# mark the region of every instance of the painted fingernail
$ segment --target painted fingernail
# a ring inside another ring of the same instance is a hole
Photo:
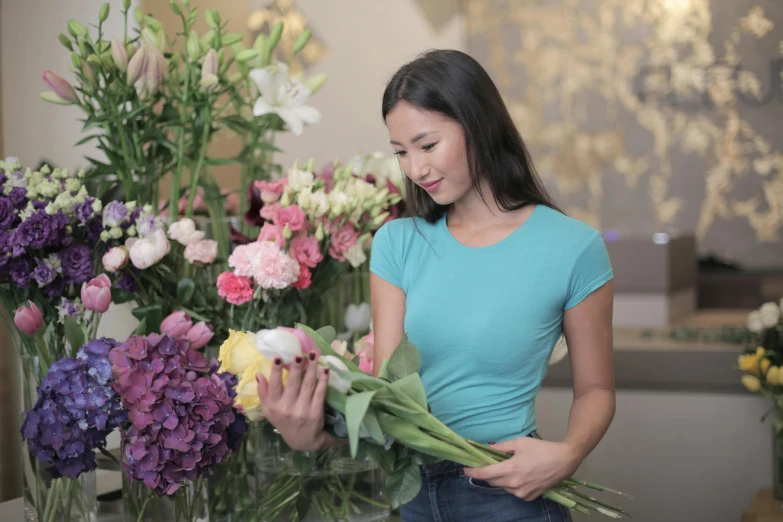
[[[310,352],[309,355],[309,359],[312,361],[316,360],[315,359],[315,354],[314,352]]]
[[[302,357],[298,356],[295,359],[296,363],[298,364],[302,363]]]
[[[328,375],[330,370],[329,368],[325,368],[324,371],[324,375]]]
[[[274,363],[279,366],[280,364],[281,366],[282,362],[281,358],[275,358]]]
[[[258,384],[259,381],[260,383],[260,375],[258,374],[257,373],[255,377]]]

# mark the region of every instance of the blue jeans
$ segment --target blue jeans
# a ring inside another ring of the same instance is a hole
[[[500,488],[492,486],[488,483],[465,476],[463,466],[452,462],[445,461],[428,466],[421,466],[422,486],[417,496],[401,508],[401,520],[405,522],[572,522],[570,510],[559,504],[541,497],[529,502],[515,496]]]

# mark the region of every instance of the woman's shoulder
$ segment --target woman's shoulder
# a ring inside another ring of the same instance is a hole
[[[559,244],[571,244],[577,249],[602,238],[599,230],[585,221],[569,216],[555,209],[540,204],[536,209],[536,213],[541,213],[541,219],[537,220],[539,224],[539,232],[551,238],[557,238]]]
[[[391,220],[382,225],[376,233],[376,235],[387,236],[393,239],[400,240],[406,240],[414,238],[418,235],[429,235],[437,226],[438,222],[434,223],[430,223],[420,217],[405,217]]]

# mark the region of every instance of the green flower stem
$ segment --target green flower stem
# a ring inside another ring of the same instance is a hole
[[[571,496],[576,496],[585,501],[596,504],[602,507],[625,515],[630,516],[623,508],[609,503],[583,493],[575,489],[568,488],[568,490],[558,489],[561,494],[578,502],[582,502],[583,500],[575,499]]]
[[[191,73],[190,61],[187,61],[184,68],[185,74],[183,94],[181,101],[182,105],[180,114],[181,126],[178,140],[176,169],[171,180],[171,189],[169,207],[169,220],[171,224],[176,221],[178,216],[178,203],[180,196],[180,186],[182,174],[187,115],[187,106],[186,102],[188,98]],[[188,36],[187,24],[183,35],[186,41]]]
[[[45,375],[51,366],[52,362],[52,358],[46,341],[44,337],[43,329],[41,329],[34,334],[34,342],[38,349],[38,355],[41,361],[41,374]]]
[[[190,188],[186,217],[191,218],[193,213],[193,204],[195,197],[201,171],[206,154],[207,147],[210,135],[211,122],[209,110],[205,110],[206,115],[200,148],[199,152],[199,156],[195,170],[191,173]]]

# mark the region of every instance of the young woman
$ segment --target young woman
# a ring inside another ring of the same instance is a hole
[[[421,353],[421,375],[433,414],[461,435],[514,454],[503,463],[470,470],[450,461],[422,468],[422,487],[417,497],[401,509],[403,522],[449,522],[571,521],[568,511],[540,495],[575,471],[604,435],[615,413],[612,331],[613,273],[602,237],[595,229],[558,211],[540,183],[522,140],[488,74],[474,59],[458,51],[440,50],[427,53],[398,69],[384,91],[382,110],[392,144],[406,178],[406,205],[413,217],[394,220],[383,226],[374,237],[371,260],[371,289],[376,362],[389,357],[405,333]],[[305,361],[291,370],[285,390],[274,373],[264,402],[266,415],[294,449],[319,449],[335,443],[323,430],[323,385],[316,385],[316,365]],[[543,441],[537,436],[534,404],[553,348],[562,332],[567,339],[575,394],[564,441]]]

